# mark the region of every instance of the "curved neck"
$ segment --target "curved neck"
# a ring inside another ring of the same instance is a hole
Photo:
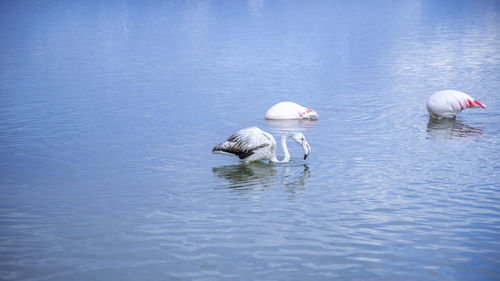
[[[287,139],[287,138],[291,136],[291,133],[287,133],[281,137],[281,145],[285,156],[284,157],[281,161],[277,159],[276,155],[274,155],[274,158],[270,161],[274,162],[283,163],[288,163],[290,159],[290,154],[287,148],[287,143],[286,145]]]

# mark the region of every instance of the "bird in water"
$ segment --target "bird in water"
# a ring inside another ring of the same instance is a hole
[[[475,99],[465,93],[459,91],[451,90],[442,90],[444,91],[439,91],[430,96],[427,102],[427,108],[429,113],[431,117],[436,118],[456,118],[456,114],[460,112],[466,108],[479,107],[486,108],[486,106],[478,100]]]
[[[313,110],[292,102],[281,102],[274,105],[267,111],[265,115],[265,119],[283,120],[286,119],[304,119],[317,120],[319,116],[317,112]]]
[[[240,130],[232,135],[224,142],[219,144],[213,148],[212,153],[217,154],[224,154],[237,156],[244,161],[247,162],[259,160],[268,160],[272,162],[285,163],[289,162],[290,158],[290,154],[287,148],[286,140],[290,137],[297,143],[303,147],[304,151],[304,161],[311,152],[311,148],[303,134],[298,132],[290,132],[283,135],[281,139],[281,144],[285,157],[281,160],[277,160],[276,149],[276,141],[272,135],[256,127],[250,127]]]

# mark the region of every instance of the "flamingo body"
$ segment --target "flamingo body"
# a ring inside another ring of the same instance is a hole
[[[266,112],[265,117],[267,119],[281,120],[290,119],[309,119],[314,120],[318,119],[319,115],[316,111],[313,110],[292,102],[281,102],[274,105]]]
[[[311,150],[310,146],[302,133],[287,133],[281,138],[281,143],[285,156],[283,160],[279,161],[276,155],[276,141],[272,135],[256,127],[250,127],[241,130],[230,136],[226,141],[219,144],[212,149],[212,153],[217,154],[221,154],[234,155],[247,162],[259,160],[269,160],[272,162],[289,162],[290,155],[287,149],[286,141],[288,137],[292,137],[294,141],[303,146],[304,152],[304,159],[306,159]]]
[[[455,118],[457,114],[466,108],[479,107],[486,108],[484,104],[468,95],[462,92],[453,90],[442,90],[444,91],[439,91],[430,96],[427,102],[427,108],[429,113],[431,117],[436,118]]]

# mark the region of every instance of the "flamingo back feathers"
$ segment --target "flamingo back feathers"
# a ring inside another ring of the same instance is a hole
[[[298,104],[291,102],[281,102],[274,105],[266,112],[265,117],[267,119],[281,120],[290,119],[310,119],[314,120],[318,119],[319,115],[316,111],[309,108],[304,107]]]
[[[453,90],[442,90],[444,91],[439,91],[430,96],[427,102],[427,108],[431,116],[439,118],[440,117],[454,117],[459,112],[466,108],[479,107],[486,108],[484,104],[468,95],[462,92]]]
[[[212,153],[232,154],[237,156],[241,159],[244,159],[254,154],[256,150],[269,146],[273,146],[273,142],[267,137],[263,131],[256,127],[251,127],[249,128],[243,129],[230,136],[225,142],[219,144],[212,149]]]

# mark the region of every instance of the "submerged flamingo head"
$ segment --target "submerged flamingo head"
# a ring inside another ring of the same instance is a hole
[[[307,108],[306,109],[306,110],[300,113],[299,114],[300,118],[303,119],[317,120],[319,118],[319,114],[314,110]]]

